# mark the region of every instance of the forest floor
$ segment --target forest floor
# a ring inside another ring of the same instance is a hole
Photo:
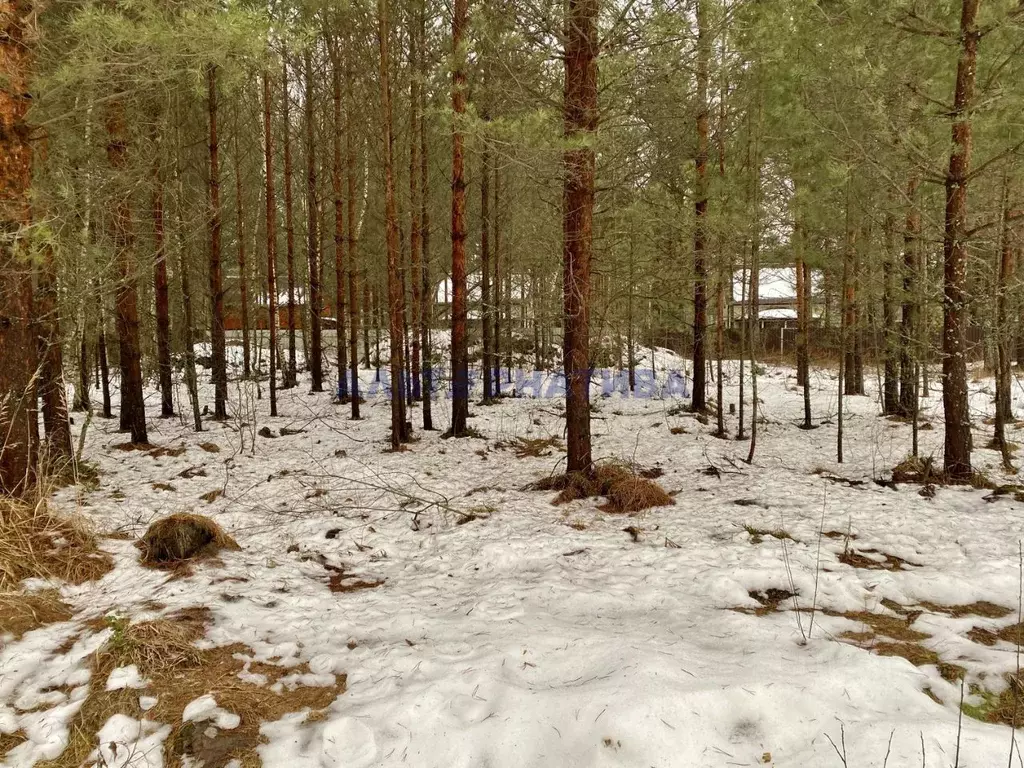
[[[813,374],[815,430],[801,431],[802,398],[791,369],[769,367],[759,378],[761,420],[754,463],[745,464],[748,442],[716,439],[677,396],[594,396],[594,456],[659,474],[675,503],[627,517],[602,509],[602,498],[552,505],[555,494],[527,487],[563,467],[564,400],[523,396],[471,407],[477,437],[451,441],[419,430],[419,408],[411,411],[417,439],[406,452],[387,452],[388,401],[368,396],[360,423],[307,385],[282,392],[277,419],[249,385],[231,385],[232,418],[195,433],[179,419],[158,420],[158,396],[148,392],[151,449],[128,449],[115,421],[92,420],[84,440],[84,458],[98,468],[98,483],[59,490],[52,507],[88,517],[115,565],[103,578],[77,586],[29,581],[28,591],[57,587],[61,609],[17,633],[0,629],[0,762],[11,767],[209,765],[483,767],[649,766],[918,767],[1007,765],[1013,730],[997,721],[1017,706],[1008,684],[1018,673],[1021,505],[1013,495],[980,488],[881,484],[910,451],[910,425],[880,417],[874,394],[846,401],[846,463],[836,464],[836,380],[826,370]],[[171,572],[142,567],[135,542],[152,521],[177,511],[211,516],[241,548]],[[988,442],[991,381],[972,383],[977,466],[996,484],[1012,483]],[[921,454],[941,456],[941,403],[936,391],[926,402]],[[435,423],[446,429],[450,402],[435,401]],[[738,401],[734,365],[725,401]]]

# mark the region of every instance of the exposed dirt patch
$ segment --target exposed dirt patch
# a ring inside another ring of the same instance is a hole
[[[331,593],[348,593],[377,588],[384,584],[386,580],[366,580],[346,572],[343,568],[325,564],[325,569],[331,572],[328,584]]]
[[[792,598],[798,596],[798,594],[782,589],[770,588],[763,591],[751,590],[747,595],[759,603],[761,607],[752,610],[740,608],[735,610],[740,612],[751,613],[755,615],[762,616],[781,611],[781,605]]]
[[[216,489],[201,495],[199,498],[204,501],[208,504],[211,504],[221,497],[223,494],[223,489]]]
[[[148,622],[132,624],[127,619],[108,617],[104,625],[113,631],[110,639],[92,659],[92,683],[89,696],[71,725],[69,746],[56,760],[41,764],[46,768],[59,768],[82,764],[96,745],[94,736],[110,716],[118,713],[141,718],[138,690],[105,691],[103,684],[113,669],[135,663],[149,684],[144,694],[159,697],[156,706],[144,714],[147,719],[177,724],[164,744],[164,764],[179,767],[187,755],[194,765],[200,761],[209,768],[219,768],[236,759],[245,767],[261,765],[256,749],[263,741],[259,731],[261,723],[304,710],[312,720],[346,690],[346,677],[340,674],[331,685],[316,687],[296,685],[293,676],[310,671],[304,665],[298,667],[254,662],[247,647],[239,644],[209,649],[198,649],[194,643],[204,636],[209,617],[208,610],[200,608]],[[218,706],[241,717],[239,727],[227,732],[211,731],[208,722],[197,726],[180,722],[185,705],[207,693],[214,695]],[[243,671],[263,676],[262,685],[239,677]],[[281,682],[276,692],[270,687]]]
[[[744,529],[750,536],[752,544],[758,544],[762,542],[765,536],[769,536],[779,540],[795,540],[789,533],[781,529],[774,529],[760,528],[748,525],[744,525]]]
[[[182,445],[177,447],[171,448],[163,446],[153,448],[147,453],[153,458],[160,458],[165,456],[176,457],[183,455],[186,451],[186,446]]]
[[[890,616],[886,614],[864,611],[839,613],[832,611],[824,610],[825,614],[831,616],[840,616],[865,625],[869,627],[874,635],[880,635],[900,642],[913,643],[929,638],[929,634],[915,630],[910,626],[921,613],[916,612],[906,616]],[[860,633],[849,633],[842,636],[852,639]]]
[[[838,555],[838,561],[854,568],[876,570],[901,571],[908,567],[921,567],[920,565],[891,554],[874,549],[865,549],[861,550],[849,549]]]
[[[961,618],[967,616],[977,616],[996,619],[1002,618],[1011,614],[1014,610],[986,601],[979,601],[969,604],[945,605],[923,600],[920,605],[929,611],[946,615],[955,618]]]
[[[211,442],[204,442],[199,444],[199,448],[208,453],[218,453],[222,450],[218,444]]]
[[[175,492],[176,488],[172,485],[168,483],[160,482],[154,482],[151,487],[155,490],[159,490],[169,492]]]

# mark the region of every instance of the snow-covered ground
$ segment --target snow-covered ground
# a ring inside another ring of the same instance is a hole
[[[761,421],[754,464],[745,464],[748,442],[717,439],[681,407],[688,403],[672,387],[653,387],[652,397],[594,396],[594,456],[664,471],[659,480],[677,502],[630,518],[601,511],[599,498],[552,507],[553,494],[526,490],[528,483],[562,468],[564,453],[519,458],[511,447],[517,439],[563,438],[562,399],[522,396],[472,408],[472,424],[486,439],[449,440],[419,430],[419,407],[411,411],[417,439],[406,452],[387,453],[388,401],[380,394],[370,396],[357,423],[326,394],[308,394],[308,381],[281,393],[277,419],[248,383],[230,385],[233,417],[196,435],[182,420],[158,420],[159,397],[148,391],[151,443],[187,449],[179,456],[120,450],[116,422],[91,421],[84,456],[98,465],[102,481],[96,490],[64,489],[57,502],[87,514],[101,531],[140,535],[152,519],[187,510],[214,517],[242,546],[184,576],[142,568],[131,540],[105,539],[117,567],[100,581],[60,590],[79,615],[7,643],[0,651],[0,734],[22,730],[29,738],[0,760],[17,768],[57,756],[88,686],[146,686],[136,670],[122,670],[114,682],[87,679],[85,660],[110,634],[84,624],[99,615],[151,616],[203,605],[213,612],[206,645],[244,644],[253,658],[287,666],[306,664],[314,679],[347,674],[347,690],[313,723],[296,714],[263,725],[262,764],[289,768],[655,766],[843,766],[833,740],[853,768],[951,766],[957,750],[960,686],[943,678],[939,666],[874,653],[840,636],[866,627],[850,615],[868,611],[895,618],[894,603],[924,612],[908,622],[941,661],[966,668],[968,682],[998,693],[1017,663],[1013,644],[982,645],[967,638],[973,627],[995,630],[1017,622],[1022,507],[1008,494],[989,504],[982,489],[939,487],[932,499],[919,496],[919,487],[876,485],[910,451],[910,426],[879,417],[874,396],[847,399],[845,464],[835,464],[835,374],[813,373],[816,430],[799,430],[803,402],[790,369],[768,368],[759,379]],[[158,766],[170,724],[114,717],[104,728],[92,765]],[[979,768],[1007,764],[1011,729],[963,717],[958,765]],[[1006,484],[981,417],[991,411],[991,382],[972,384],[978,468]],[[924,412],[935,428],[921,431],[922,454],[941,458],[941,402],[936,389]],[[948,615],[937,608],[984,600],[1014,610],[1002,619]],[[886,553],[907,562],[899,571],[854,567],[837,559],[848,549],[878,561]],[[325,563],[376,588],[331,592]],[[769,588],[799,593],[774,612],[753,613]],[[447,428],[451,402],[434,401],[435,425]],[[657,368],[685,370],[685,362],[660,350]],[[737,402],[736,366],[729,366],[726,404]],[[251,435],[261,427],[298,432],[269,438]],[[750,534],[754,529],[785,530],[792,540]],[[108,749],[118,739],[131,742],[123,752]]]

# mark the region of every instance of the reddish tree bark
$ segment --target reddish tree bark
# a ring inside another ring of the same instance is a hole
[[[452,79],[452,106],[455,118],[453,124],[451,237],[452,247],[451,351],[452,379],[452,436],[464,436],[467,430],[469,387],[467,321],[467,290],[465,245],[466,229],[466,185],[464,175],[464,139],[460,123],[465,112],[466,80],[463,41],[468,19],[468,0],[454,0],[452,24],[453,64]]]
[[[307,47],[304,56],[305,99],[304,104],[306,136],[307,192],[307,214],[308,218],[307,237],[310,333],[309,356],[307,363],[311,376],[311,391],[323,392],[322,318],[322,309],[319,219],[319,210],[317,196],[317,178],[314,127],[313,78],[311,55]]]
[[[5,350],[0,368],[0,492],[20,495],[34,485],[35,447],[39,441],[33,379],[36,367],[36,346],[31,325],[32,307],[32,281],[27,262],[22,260],[21,236],[30,219],[29,192],[32,176],[32,152],[29,126],[26,115],[30,101],[28,82],[33,64],[32,32],[28,28],[34,5],[27,0],[0,0],[0,60],[4,65],[5,88],[0,89],[0,243],[0,349]]]
[[[346,111],[347,228],[346,235],[349,272],[348,280],[349,300],[349,352],[351,371],[351,419],[360,420],[360,391],[358,375],[359,367],[358,342],[360,326],[359,301],[358,229],[356,219],[356,180],[355,153],[353,136],[354,132],[354,76],[350,46],[346,46],[345,59]],[[367,343],[367,366],[369,356]]]
[[[334,198],[335,306],[338,374],[336,396],[339,403],[346,403],[348,399],[348,383],[347,340],[345,331],[347,286],[344,255],[346,249],[342,173],[342,134],[343,130],[342,111],[342,83],[339,58],[336,43],[332,40],[330,46],[332,74],[333,131],[332,188]]]
[[[116,291],[116,324],[118,336],[121,378],[120,387],[120,427],[122,431],[130,432],[132,443],[146,444],[148,440],[144,405],[135,266],[133,262],[134,236],[129,194],[122,194],[115,205],[113,216],[113,242],[119,280]],[[126,165],[128,149],[124,119],[124,105],[119,101],[113,101],[108,110],[106,125],[108,136],[107,152],[108,160],[115,172],[122,172]]]
[[[288,74],[287,53],[282,57],[283,65],[283,81],[282,90],[283,122],[282,127],[284,158],[284,186],[287,286],[288,296],[287,315],[288,337],[288,363],[286,367],[283,384],[286,389],[297,385],[295,266],[294,253],[293,197],[292,192],[292,171],[289,79]]]
[[[214,420],[223,420],[227,418],[227,377],[225,347],[223,268],[221,254],[221,234],[222,226],[220,197],[219,146],[217,119],[217,69],[215,65],[209,65],[206,69],[208,100],[209,138],[209,230],[210,242],[209,279],[211,310],[212,377],[215,391]]]
[[[269,381],[270,415],[277,416],[277,342],[278,320],[277,299],[278,291],[276,271],[276,210],[273,163],[273,133],[271,112],[272,94],[269,76],[265,71],[262,75],[265,165],[266,235],[268,315],[269,343]]]
[[[383,126],[385,143],[384,162],[385,209],[390,356],[391,390],[391,447],[396,450],[411,437],[407,422],[404,384],[403,333],[404,298],[399,272],[400,249],[398,216],[395,195],[393,117],[391,99],[389,46],[390,30],[388,19],[388,0],[378,0],[378,38],[380,58],[380,80]]]
[[[160,159],[154,161],[154,184],[152,200],[152,211],[155,253],[154,258],[154,292],[156,316],[158,369],[161,397],[161,417],[166,418],[174,416],[170,330],[170,311],[165,230],[164,223],[164,197],[163,174]]]
[[[239,140],[238,111],[237,106],[234,113],[234,135],[233,139],[236,210],[236,232],[241,320],[243,340],[243,376],[248,379],[251,374],[251,358],[248,274],[244,224],[245,220],[241,169],[242,157],[239,148]]]
[[[429,247],[430,239],[428,150],[426,118],[426,89],[427,71],[426,48],[426,23],[425,0],[420,0],[418,5],[419,21],[420,75],[425,85],[420,90],[420,105],[419,138],[421,146],[420,157],[420,170],[422,250],[421,273],[422,297],[420,307],[419,328],[421,344],[422,406],[423,430],[432,430],[432,403],[433,377],[430,346],[430,325],[434,298],[430,269]]]
[[[966,367],[967,235],[967,198],[972,146],[972,128],[970,108],[974,98],[978,47],[981,35],[976,22],[980,0],[962,0],[959,41],[960,48],[954,96],[952,146],[945,183],[946,200],[944,238],[943,353],[943,402],[945,426],[944,469],[950,480],[968,480],[971,476],[971,434]]]
[[[566,381],[567,471],[591,472],[592,468],[589,391],[590,377],[589,334],[590,287],[596,164],[595,153],[588,139],[596,132],[598,121],[597,58],[599,49],[597,37],[598,0],[569,0],[565,32],[564,130],[566,138],[574,147],[563,153],[563,297],[564,317],[563,362]]]
[[[493,396],[492,382],[493,366],[492,332],[493,314],[490,279],[491,275],[490,232],[490,150],[488,141],[485,136],[481,162],[480,206],[481,216],[481,305],[483,396],[485,402],[491,400]]]
[[[692,411],[701,412],[706,411],[706,367],[707,299],[706,227],[708,196],[707,176],[709,123],[708,89],[710,52],[710,39],[707,27],[704,0],[697,0],[696,15],[698,37],[697,46],[697,108],[696,125],[697,139],[695,204],[694,255],[694,303],[693,378]]]
[[[921,180],[915,176],[908,181],[906,195],[909,202],[905,222],[903,257],[903,272],[901,322],[900,333],[900,381],[899,412],[906,417],[911,417],[917,410],[916,375],[916,328],[918,277],[918,243],[921,227],[921,218],[917,203],[917,193]]]
[[[421,315],[422,287],[421,271],[422,245],[421,217],[422,213],[419,159],[420,139],[419,124],[421,107],[419,94],[420,86],[418,27],[418,20],[410,14],[409,21],[410,83],[409,168],[410,190],[410,236],[411,300],[412,330],[410,364],[410,394],[412,400],[419,400],[421,396],[420,367],[421,349],[419,327],[419,319]]]

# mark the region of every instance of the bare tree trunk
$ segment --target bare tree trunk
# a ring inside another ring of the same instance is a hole
[[[282,56],[283,68],[283,85],[282,89],[283,123],[282,129],[284,157],[284,181],[287,285],[288,298],[287,313],[288,335],[288,364],[285,369],[283,388],[291,388],[297,386],[296,317],[296,284],[294,250],[294,231],[293,212],[290,104],[287,52]]]
[[[307,239],[309,291],[309,316],[310,342],[307,363],[311,376],[311,391],[323,392],[322,315],[323,304],[321,293],[320,241],[319,230],[319,207],[317,197],[316,150],[314,131],[313,78],[311,55],[307,47],[304,56],[306,151],[307,177],[307,214],[308,218]]]
[[[139,332],[134,255],[134,238],[129,194],[123,194],[115,205],[113,216],[113,241],[116,261],[119,271],[119,280],[116,292],[116,322],[119,342],[121,379],[120,429],[131,433],[131,442],[145,445],[148,441],[143,394]],[[115,172],[122,172],[127,162],[127,143],[123,103],[115,101],[108,107],[107,124],[108,139],[107,150],[108,161]]]
[[[179,134],[176,144],[177,150],[174,159],[173,174],[175,191],[177,222],[178,270],[180,277],[183,315],[182,338],[184,349],[184,376],[192,410],[194,431],[198,432],[202,431],[202,424],[195,362],[194,325],[193,307],[187,259],[187,251],[185,239],[186,221],[184,206],[185,198],[183,180],[180,171],[181,162],[180,155],[182,144]]]
[[[422,408],[423,430],[433,430],[432,414],[433,374],[431,357],[430,328],[435,297],[430,271],[429,244],[430,240],[428,144],[427,139],[426,81],[427,71],[426,48],[426,21],[425,0],[420,0],[418,5],[419,21],[419,74],[424,83],[419,93],[420,101],[419,138],[420,144],[420,191],[422,242],[422,264],[421,275],[422,293],[419,322],[421,342]]]
[[[883,330],[885,347],[884,356],[883,401],[883,413],[889,415],[899,413],[899,384],[898,380],[899,352],[899,340],[895,320],[894,293],[895,265],[896,257],[895,234],[896,223],[891,213],[885,217],[885,251],[883,265]]]
[[[239,147],[238,106],[234,112],[234,135],[233,139],[235,180],[236,210],[236,233],[238,261],[240,302],[243,348],[243,377],[250,378],[252,371],[251,349],[250,340],[249,294],[244,225],[245,221],[242,188],[241,162],[242,158]]]
[[[563,364],[566,380],[567,472],[592,472],[589,389],[590,379],[589,336],[590,287],[596,164],[595,153],[587,138],[596,132],[598,121],[597,59],[599,51],[597,35],[598,0],[569,0],[565,27],[564,131],[568,142],[582,145],[563,152],[563,291],[564,315]]]
[[[493,373],[494,393],[496,397],[501,395],[501,333],[502,329],[501,316],[504,304],[502,291],[506,283],[502,278],[502,265],[500,248],[501,244],[501,235],[500,218],[502,201],[500,194],[501,181],[499,164],[496,159],[494,165],[492,221],[493,237],[492,257],[494,278],[493,285]],[[511,270],[507,268],[508,273],[507,282],[511,279]]]
[[[971,476],[971,431],[968,397],[966,359],[966,322],[967,254],[966,250],[967,194],[971,160],[972,134],[970,108],[974,99],[977,53],[981,34],[976,23],[980,0],[961,0],[960,47],[953,107],[952,147],[945,184],[946,195],[944,246],[943,351],[943,403],[945,423],[944,470],[951,480],[968,480]]]
[[[87,411],[91,409],[90,394],[90,387],[89,364],[86,322],[84,320],[79,343],[78,384],[76,389],[73,410],[80,411]]]
[[[44,248],[42,261],[37,278],[37,303],[34,313],[39,325],[39,341],[42,352],[38,389],[42,402],[43,421],[45,432],[45,458],[50,468],[59,472],[66,468],[73,455],[63,367],[63,357],[57,297],[57,283],[56,266],[52,247],[48,245]]]
[[[493,369],[492,361],[493,355],[491,334],[493,329],[493,309],[491,301],[491,292],[490,215],[490,147],[485,135],[481,161],[480,207],[481,213],[481,311],[483,394],[484,402],[490,402],[493,397],[492,379]],[[485,113],[484,120],[488,120]]]
[[[854,261],[857,244],[857,233],[852,221],[852,203],[851,199],[852,179],[847,179],[845,241],[843,255],[842,288],[844,312],[842,322],[844,331],[843,336],[846,341],[843,349],[844,361],[843,367],[844,375],[844,394],[851,396],[857,394],[855,370],[856,366],[854,346],[850,341],[856,325],[856,296],[854,284]]]
[[[264,71],[262,75],[263,101],[266,220],[267,282],[268,310],[270,415],[277,417],[277,372],[278,362],[277,333],[279,324],[277,302],[278,291],[276,265],[276,211],[273,160],[273,132],[271,112],[272,94],[269,75]]]
[[[30,220],[29,198],[32,176],[31,128],[26,119],[30,98],[29,79],[33,68],[34,34],[29,26],[33,3],[15,0],[1,0],[0,5],[0,57],[4,63],[4,87],[0,92],[0,225],[0,349],[4,350],[4,361],[0,368],[0,492],[19,495],[28,492],[34,485],[38,429],[35,393],[36,347],[32,325],[33,302],[31,273],[23,259],[23,237]]]
[[[994,446],[1001,451],[1004,467],[1012,471],[1012,462],[1009,443],[1006,437],[1006,424],[1013,420],[1011,390],[1012,383],[1011,364],[1011,337],[1009,323],[1008,296],[1016,268],[1011,220],[1012,214],[1010,207],[1011,202],[1009,172],[1004,170],[1002,197],[1002,225],[1000,239],[1000,258],[996,291],[996,319],[997,365],[996,377]]]
[[[801,385],[803,394],[804,416],[803,429],[813,429],[812,417],[809,372],[810,368],[809,341],[810,316],[811,308],[809,297],[812,291],[811,278],[808,266],[803,259],[805,240],[805,234],[798,213],[793,236],[797,254],[795,266],[797,274],[798,345],[798,379]]]
[[[164,197],[163,174],[161,162],[159,158],[154,162],[154,186],[152,202],[152,211],[155,253],[154,266],[154,291],[156,315],[158,368],[161,397],[161,417],[166,418],[174,417],[170,329],[170,306],[165,233],[164,224]]]
[[[466,231],[466,194],[465,190],[463,134],[459,123],[465,112],[466,87],[465,54],[463,47],[464,32],[468,22],[468,0],[454,0],[452,27],[453,62],[452,81],[452,104],[454,115],[453,131],[451,240],[452,244],[451,358],[452,370],[452,436],[463,436],[467,430],[469,387],[467,320],[467,289],[465,243]]]
[[[917,387],[916,383],[917,369],[915,344],[917,343],[917,303],[919,262],[918,251],[918,242],[921,225],[920,213],[917,206],[917,192],[921,181],[916,176],[911,178],[907,185],[906,196],[908,200],[904,236],[902,302],[900,336],[900,413],[907,418],[915,413],[918,407],[916,399]]]
[[[342,82],[337,44],[333,39],[330,46],[332,73],[333,128],[332,141],[333,150],[332,173],[332,188],[334,200],[335,304],[338,376],[336,390],[337,402],[343,404],[349,401],[347,349],[347,340],[345,331],[346,309],[346,273],[344,259],[346,243],[344,214],[345,206],[342,190]]]
[[[420,326],[422,294],[422,205],[421,196],[426,194],[422,184],[419,155],[421,144],[419,122],[422,118],[420,94],[421,70],[418,60],[420,55],[419,32],[419,19],[410,12],[408,25],[409,39],[410,72],[409,153],[410,216],[411,313],[412,323],[410,366],[410,395],[412,400],[418,400],[422,397],[420,376],[421,344]]]
[[[391,390],[391,445],[395,451],[411,438],[411,431],[406,420],[406,406],[404,392],[404,371],[402,327],[404,311],[404,301],[399,272],[400,247],[398,214],[395,196],[393,119],[391,100],[389,42],[391,33],[388,17],[388,0],[378,0],[378,38],[380,57],[380,82],[382,109],[382,125],[385,135],[384,160],[385,212],[387,260]]]
[[[109,364],[107,355],[106,334],[106,320],[105,311],[101,302],[99,314],[96,357],[99,374],[102,399],[102,417],[108,419],[113,418],[110,388],[110,381]],[[99,286],[97,281],[97,295],[102,295],[99,291]]]
[[[692,410],[699,413],[706,411],[706,367],[707,299],[706,226],[708,198],[707,172],[709,121],[708,91],[710,51],[711,40],[708,32],[704,0],[696,0],[697,54],[696,93],[697,107],[696,126],[697,138],[695,202],[694,255],[694,302],[693,379]]]
[[[209,269],[211,317],[212,377],[215,390],[214,420],[223,420],[227,418],[227,376],[225,350],[224,303],[223,272],[221,256],[221,216],[219,162],[219,145],[217,129],[217,69],[215,65],[208,65],[207,71],[209,130],[209,207],[210,256]]]
[[[346,236],[349,274],[348,278],[350,335],[349,340],[349,352],[351,371],[350,399],[351,403],[351,418],[358,421],[361,417],[360,403],[358,341],[359,331],[359,269],[357,248],[359,234],[356,219],[356,197],[355,154],[353,136],[355,125],[353,118],[354,105],[352,56],[350,46],[346,46],[345,60],[346,108],[346,174],[347,196],[347,225]],[[367,347],[367,368],[369,356]]]

